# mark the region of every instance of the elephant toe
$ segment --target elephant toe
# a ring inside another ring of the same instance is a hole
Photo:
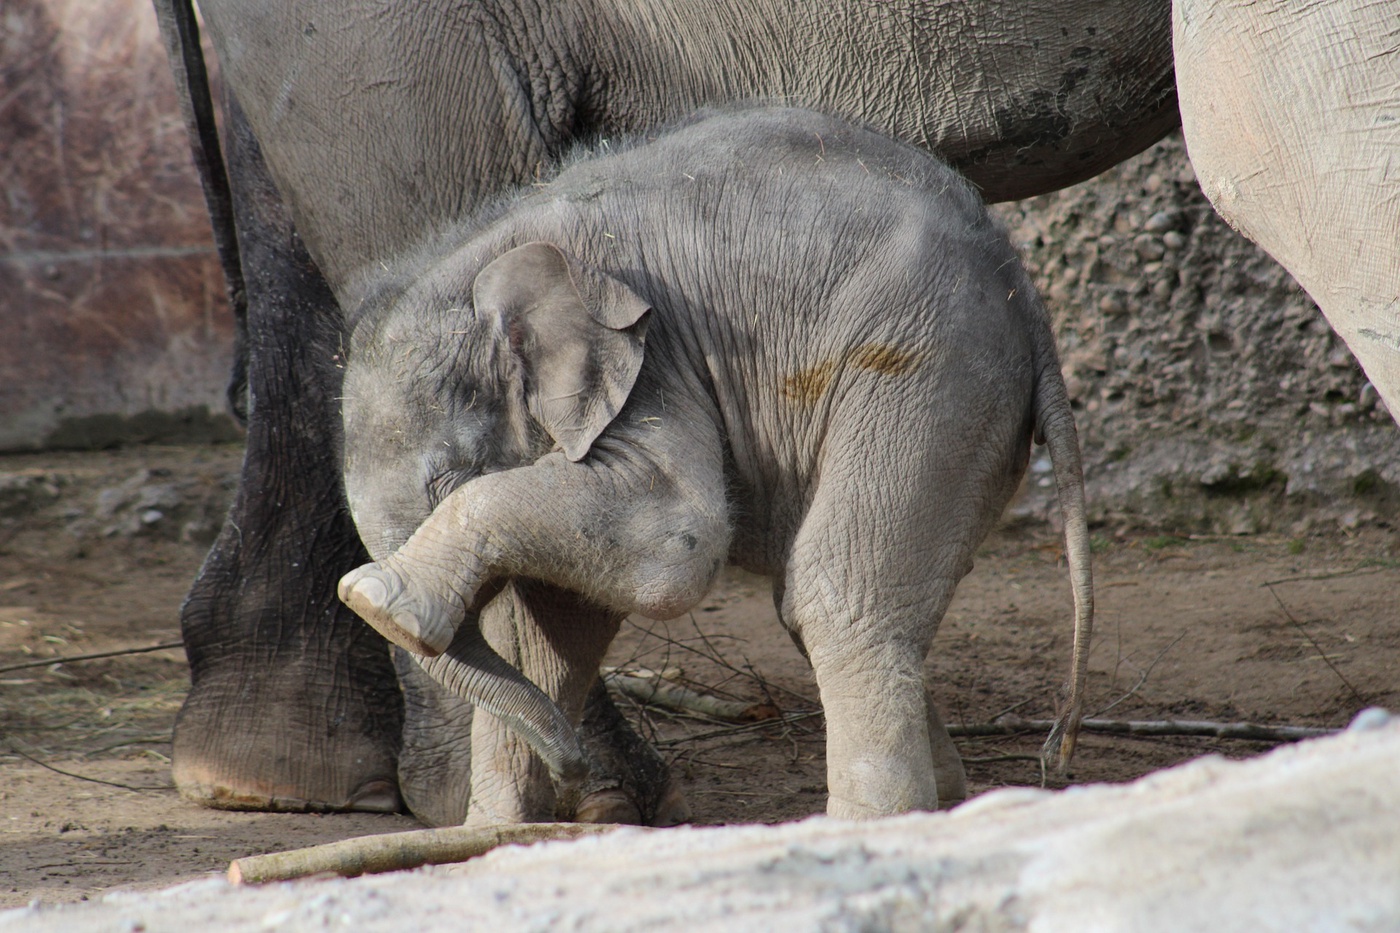
[[[640,810],[634,801],[620,789],[614,788],[588,794],[580,802],[574,814],[574,821],[581,823],[611,823],[633,825],[643,825],[644,821]]]
[[[401,575],[381,564],[373,563],[358,568],[345,575],[339,582],[338,593],[341,600],[389,641],[421,656],[435,657],[447,649],[455,633],[454,626],[439,613],[419,611]]]
[[[396,813],[405,810],[403,801],[396,784],[389,780],[372,780],[359,787],[351,796],[343,809],[359,812]]]

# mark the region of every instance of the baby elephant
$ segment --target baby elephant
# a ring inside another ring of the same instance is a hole
[[[1069,700],[1047,748],[1067,758],[1077,728],[1093,606],[1078,443],[1046,315],[1015,252],[969,185],[926,153],[821,114],[785,108],[705,114],[661,135],[595,152],[460,230],[450,231],[398,271],[355,321],[344,378],[345,485],[354,520],[375,561],[343,577],[340,597],[387,638],[413,653],[436,680],[491,714],[473,725],[473,790],[517,786],[521,755],[502,754],[480,721],[494,717],[524,738],[566,788],[588,770],[574,730],[582,700],[625,613],[666,620],[694,608],[726,562],[772,577],[780,619],[813,664],[828,727],[828,813],[853,818],[932,808],[963,793],[961,764],[927,696],[922,665],[956,586],[1023,476],[1033,434],[1047,442],[1058,480],[1075,601],[1075,639]],[[514,636],[523,673],[488,646],[477,616],[510,580],[561,593],[566,608]],[[467,821],[550,817],[477,800]]]

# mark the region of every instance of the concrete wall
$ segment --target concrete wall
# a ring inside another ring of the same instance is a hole
[[[146,0],[0,0],[0,450],[93,446],[134,439],[236,436],[222,399],[230,365],[232,326],[221,275],[151,4]]]

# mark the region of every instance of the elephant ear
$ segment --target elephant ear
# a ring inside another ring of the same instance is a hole
[[[525,369],[526,400],[530,410],[572,462],[584,458],[592,444],[622,408],[637,378],[651,307],[626,285],[581,263],[552,243],[532,242],[513,249],[496,258],[478,274],[473,285],[473,300],[477,313],[495,321]]]

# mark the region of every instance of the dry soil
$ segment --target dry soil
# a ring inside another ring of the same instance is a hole
[[[238,856],[417,826],[410,816],[254,814],[210,811],[185,803],[171,788],[169,732],[188,681],[179,647],[98,660],[57,662],[49,659],[178,643],[178,608],[231,490],[241,450],[230,447],[139,447],[105,453],[25,455],[0,459],[0,907],[90,898],[113,889],[152,889],[222,871]],[[1301,538],[1256,535],[1192,537],[1119,533],[1104,525],[1094,536],[1099,609],[1089,709],[1120,720],[1183,719],[1338,727],[1367,704],[1400,709],[1400,538],[1386,528]],[[735,727],[623,705],[682,775],[698,823],[777,821],[819,812],[824,805],[823,734],[812,679],[796,650],[775,623],[767,584],[732,573],[691,616],[664,625],[636,619],[617,640],[612,663],[666,671],[701,690],[758,703],[787,718]],[[1061,545],[1048,525],[1003,527],[986,543],[938,634],[929,665],[930,681],[951,723],[977,724],[1003,717],[1048,718],[1069,665],[1070,601]],[[1117,782],[1204,754],[1254,755],[1269,744],[1220,739],[1089,735],[1083,739],[1071,773],[1047,783]],[[1032,730],[1018,736],[959,740],[973,792],[1043,780],[1033,756],[1043,735]]]

